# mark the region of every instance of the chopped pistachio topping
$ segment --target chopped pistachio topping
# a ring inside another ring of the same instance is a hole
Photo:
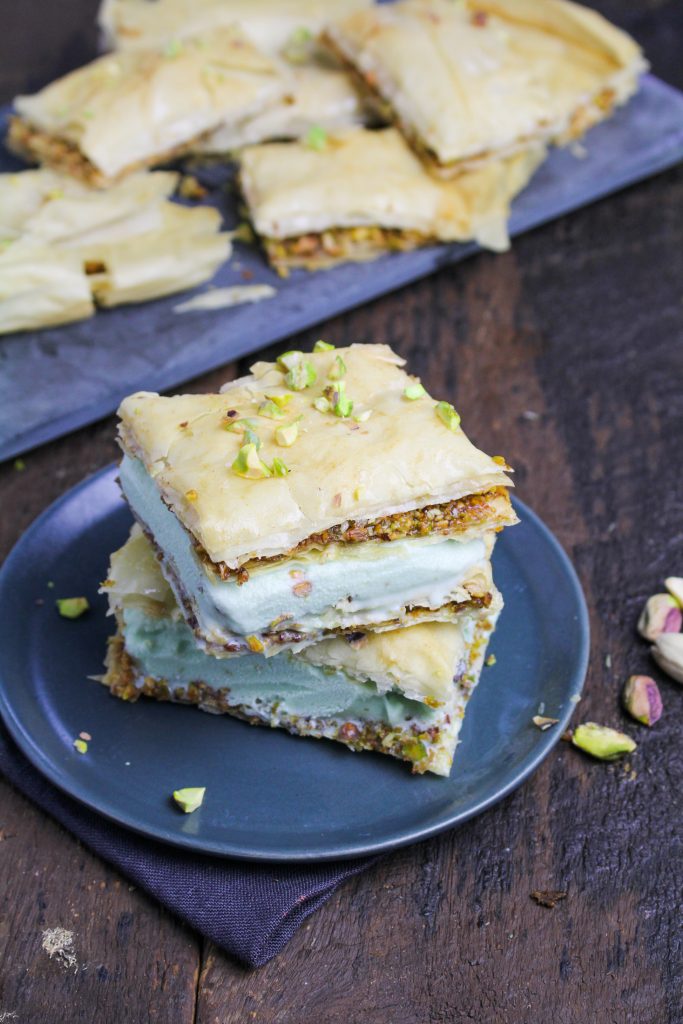
[[[253,444],[257,450],[261,447],[261,441],[257,434],[251,428],[247,428],[244,433],[244,444]]]
[[[298,420],[291,423],[278,427],[275,431],[275,440],[278,445],[282,447],[291,447],[295,442],[298,436],[299,426]]]
[[[424,743],[418,739],[410,740],[403,744],[402,748],[402,752],[405,757],[412,762],[419,761],[425,758],[427,753]]]
[[[198,497],[198,493],[195,489],[191,489],[185,492],[185,498],[190,502],[195,502]]]
[[[327,133],[323,127],[319,125],[312,125],[304,138],[304,144],[309,148],[318,151],[323,151],[326,147],[328,138]]]
[[[455,432],[459,429],[461,418],[460,416],[451,404],[441,400],[435,407],[436,414],[449,429]]]
[[[325,351],[331,351],[335,349],[335,345],[326,342],[322,340],[319,340],[315,342],[313,349],[313,353],[317,353]]]
[[[290,471],[284,462],[279,457],[275,457],[273,460],[271,469],[273,476],[283,477],[287,476]]]
[[[87,753],[88,747],[88,743],[80,738],[78,738],[73,741],[73,745],[76,750],[81,754]]]
[[[313,405],[318,411],[322,413],[326,413],[330,412],[331,408],[330,402],[325,396],[320,396],[314,400]]]
[[[224,429],[229,432],[244,434],[247,429],[253,430],[256,428],[256,424],[254,420],[247,418],[240,418],[242,419],[231,420],[225,423]]]
[[[286,372],[292,369],[303,359],[304,353],[299,350],[289,350],[281,355],[276,359],[277,364],[282,371]]]
[[[335,381],[339,381],[346,375],[347,369],[346,365],[341,356],[337,355],[333,364],[328,374],[328,379]]]
[[[90,608],[87,597],[74,597],[70,598],[57,599],[56,603],[59,614],[64,618],[75,619],[84,614]]]
[[[237,456],[233,462],[231,468],[238,476],[249,479],[256,479],[271,477],[271,472],[267,465],[259,458],[257,447],[255,443],[246,443],[240,449]]]
[[[266,395],[266,399],[274,403],[279,409],[285,409],[292,400],[293,396],[288,394],[282,395]]]
[[[295,391],[301,391],[313,385],[317,378],[317,374],[313,365],[309,360],[302,360],[290,369],[285,376],[285,382],[286,386]]]
[[[419,383],[412,384],[406,387],[403,392],[403,396],[410,401],[414,401],[428,394],[422,384],[418,382]]]
[[[282,408],[271,399],[268,399],[261,403],[258,409],[258,415],[264,417],[272,419],[280,419],[284,418],[285,414]]]
[[[173,791],[173,799],[180,809],[186,813],[190,813],[198,809],[202,804],[206,790],[206,787],[196,788],[191,787]]]
[[[333,386],[329,386],[324,389],[324,395],[327,399],[331,407],[332,412],[337,416],[343,418],[350,416],[353,409],[353,401],[348,398],[345,389],[345,382],[341,381]]]

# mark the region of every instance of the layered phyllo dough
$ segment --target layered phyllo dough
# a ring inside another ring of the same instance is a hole
[[[356,345],[338,350],[322,345],[314,353],[289,352],[276,363],[255,363],[251,376],[229,383],[220,394],[167,397],[142,392],[125,399],[120,409],[120,441],[125,453],[119,474],[124,496],[158,553],[164,573],[200,645],[217,656],[229,656],[251,650],[271,655],[285,648],[298,650],[321,639],[365,630],[384,631],[424,621],[454,622],[462,615],[496,607],[489,559],[496,531],[517,520],[510,504],[505,463],[478,451],[461,430],[458,414],[447,402],[435,402],[402,367],[404,362],[385,345]]]
[[[396,3],[375,5],[328,24],[325,40],[382,102],[386,116],[397,124],[426,165],[439,175],[450,177],[490,157],[509,154],[527,146],[531,140],[565,142],[578,137],[636,92],[638,77],[646,66],[639,47],[629,36],[586,7],[563,0],[402,0]]]
[[[106,185],[135,169],[156,164],[187,152],[194,142],[221,125],[235,125],[277,102],[288,90],[288,78],[280,63],[257,49],[237,26],[231,25],[169,44],[164,48],[108,54],[64,76],[33,95],[15,99],[16,116],[11,120],[7,142],[11,149],[31,161],[47,165],[98,186]]]
[[[396,128],[371,131],[360,128],[339,134],[323,136],[315,147],[307,140],[289,144],[275,143],[245,148],[240,157],[240,182],[252,222],[274,267],[283,274],[296,267],[319,269],[348,260],[367,260],[392,251],[403,251],[438,242],[475,240],[485,247],[501,250],[509,245],[507,225],[511,200],[525,185],[545,155],[542,147],[531,147],[509,158],[492,162],[451,182],[436,181],[425,169]]]
[[[117,631],[110,641],[104,682],[115,696],[133,702],[141,696],[196,705],[206,711],[231,715],[253,724],[283,728],[296,735],[337,740],[353,750],[372,750],[408,761],[414,772],[448,775],[468,700],[477,682],[496,615],[492,610],[461,617],[457,623],[429,623],[377,634],[359,632],[350,637],[321,642],[296,655],[286,650],[268,659],[254,652],[237,659],[217,659],[198,646],[160,569],[156,554],[138,526],[127,542],[113,557],[104,589],[117,622]]]

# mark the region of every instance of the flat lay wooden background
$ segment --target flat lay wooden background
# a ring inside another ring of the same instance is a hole
[[[540,514],[570,552],[583,583],[591,615],[592,655],[586,692],[574,718],[625,726],[640,743],[628,766],[593,763],[562,742],[532,779],[504,802],[458,830],[388,857],[337,892],[265,969],[248,972],[174,920],[4,783],[0,782],[0,1021],[105,1024],[251,1024],[680,1024],[683,1020],[683,752],[683,688],[663,679],[664,718],[651,731],[623,719],[618,704],[619,685],[629,673],[653,671],[645,647],[633,629],[641,605],[669,573],[683,574],[683,167],[526,235],[506,255],[481,255],[292,339],[287,346],[308,347],[319,335],[339,344],[372,339],[393,345],[432,391],[455,402],[469,435],[488,452],[503,453],[516,468],[517,493]],[[0,103],[93,56],[95,0],[4,0],[0,49]],[[10,464],[0,467],[0,558],[44,507],[86,475],[116,458],[112,419],[27,454],[22,473]],[[596,6],[639,38],[659,76],[683,88],[683,7],[678,0],[601,0]],[[44,927],[72,929],[81,970],[66,970],[39,948]],[[548,910],[531,901],[532,890],[567,890],[567,899]],[[232,364],[189,385],[204,391],[245,369]]]

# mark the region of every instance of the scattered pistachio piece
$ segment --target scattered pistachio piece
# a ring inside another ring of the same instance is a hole
[[[246,637],[247,644],[250,650],[255,653],[261,653],[265,650],[265,646],[261,640],[257,636],[252,634]]]
[[[233,240],[246,244],[252,244],[256,241],[254,232],[251,226],[248,222],[244,221],[239,224],[231,233]]]
[[[367,422],[372,415],[372,409],[368,409],[358,413],[352,417],[355,422],[362,423]]]
[[[410,401],[414,401],[426,395],[427,393],[425,389],[421,383],[417,382],[406,387],[403,392],[403,396]]]
[[[675,599],[669,594],[662,593],[651,596],[647,601],[638,621],[637,628],[641,636],[648,640],[654,641],[663,633],[679,633],[683,622],[683,614]]]
[[[289,371],[303,359],[304,353],[300,350],[288,350],[277,358],[276,363],[283,373]]]
[[[233,462],[231,468],[238,476],[249,479],[253,479],[266,478],[271,476],[271,472],[267,466],[260,458],[258,454],[257,447],[254,443],[247,443],[241,447],[236,458]]]
[[[497,663],[497,659],[495,654],[491,653],[486,659],[485,663],[487,667],[492,667]]]
[[[275,431],[275,440],[278,445],[282,447],[291,447],[295,442],[298,436],[299,427],[298,420],[291,423],[278,427]]]
[[[257,450],[261,448],[261,441],[255,431],[250,428],[246,428],[244,432],[244,436],[243,438],[244,444],[253,444]]]
[[[322,340],[319,340],[314,343],[313,352],[316,353],[334,350],[336,346],[332,344],[326,342]]]
[[[303,141],[305,146],[316,151],[322,151],[326,148],[328,139],[327,133],[323,127],[319,125],[312,125],[305,136]]]
[[[259,405],[258,411],[258,415],[266,418],[275,419],[279,419],[284,418],[285,413],[278,403],[275,402],[271,399],[267,399]]]
[[[615,760],[624,754],[633,752],[638,746],[630,737],[612,728],[599,725],[591,721],[578,726],[574,731],[572,737],[572,744],[600,760]]]
[[[416,739],[414,740],[409,740],[402,745],[402,753],[404,757],[413,762],[422,760],[426,757],[427,753],[424,743],[420,740]]]
[[[244,434],[247,429],[254,430],[257,426],[254,420],[247,418],[242,418],[240,419],[231,419],[225,423],[224,429],[229,432]]]
[[[21,458],[17,458],[14,462],[14,469],[19,472],[25,471],[26,466],[25,462]]]
[[[664,672],[679,683],[683,683],[683,633],[664,633],[655,639],[654,645],[651,649],[651,653],[657,663]]]
[[[535,715],[532,719],[533,724],[542,731],[545,731],[553,726],[553,725],[558,724],[559,720],[541,715]]]
[[[346,388],[345,382],[340,381],[334,386],[329,386],[324,389],[324,396],[328,399],[332,412],[337,416],[343,418],[350,416],[353,409],[353,401],[348,398],[345,388]]]
[[[627,680],[622,691],[622,703],[627,712],[636,720],[647,726],[652,726],[658,721],[662,714],[663,708],[660,692],[654,679],[641,675],[632,675]]]
[[[57,599],[56,603],[59,614],[64,618],[75,619],[83,615],[90,608],[87,597],[74,597],[68,598]]]
[[[293,30],[281,52],[285,59],[293,64],[297,64],[308,63],[310,59],[310,49],[309,44],[313,38],[310,30],[304,26]]]
[[[317,374],[313,365],[309,360],[302,360],[297,363],[286,373],[285,380],[286,386],[295,391],[301,391],[313,385],[317,378]]]
[[[271,471],[274,476],[281,477],[287,476],[290,471],[284,462],[279,457],[275,457],[272,462]]]
[[[173,58],[179,56],[183,48],[182,42],[177,39],[171,39],[166,46],[164,50],[164,55]]]
[[[280,410],[285,410],[292,400],[293,396],[289,394],[282,395],[266,395],[266,399],[274,403]]]
[[[441,400],[435,407],[436,414],[449,429],[455,432],[459,429],[461,418],[457,412],[451,404]]]
[[[333,364],[328,374],[328,380],[339,381],[344,377],[347,371],[347,368],[345,363],[341,356],[337,355]]]
[[[314,400],[313,405],[316,410],[322,413],[327,413],[331,411],[331,406],[329,401],[325,396],[320,396]]]
[[[50,580],[51,581],[47,581],[46,585],[48,589],[54,589],[55,585],[54,581]]]
[[[679,607],[683,607],[683,578],[679,577],[667,577],[664,582],[667,590],[677,603]]]
[[[198,809],[202,804],[206,790],[206,787],[196,788],[191,787],[173,791],[173,799],[182,811],[186,813],[191,813]]]
[[[191,489],[185,492],[185,497],[188,502],[195,502],[198,498],[198,493],[195,489]]]
[[[76,750],[81,754],[85,754],[88,749],[88,743],[81,738],[78,738],[73,741],[73,745]]]

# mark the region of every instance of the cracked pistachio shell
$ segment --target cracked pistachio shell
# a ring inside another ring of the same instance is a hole
[[[664,582],[667,590],[677,603],[679,607],[683,607],[683,578],[679,577],[668,577]]]
[[[664,672],[679,683],[683,683],[683,633],[664,633],[655,639],[654,645],[651,649],[651,653],[657,663]]]
[[[638,620],[637,629],[641,636],[648,640],[655,641],[662,633],[676,633],[680,631],[683,623],[683,614],[675,599],[669,594],[662,593],[653,595],[648,599]]]
[[[622,692],[622,702],[625,709],[634,719],[645,725],[650,726],[654,725],[662,715],[663,707],[659,690],[654,679],[643,675],[632,675],[627,679]]]
[[[600,760],[613,760],[625,754],[633,752],[637,745],[630,737],[609,727],[601,726],[592,722],[587,722],[577,727],[573,732],[572,741],[573,745]]]

